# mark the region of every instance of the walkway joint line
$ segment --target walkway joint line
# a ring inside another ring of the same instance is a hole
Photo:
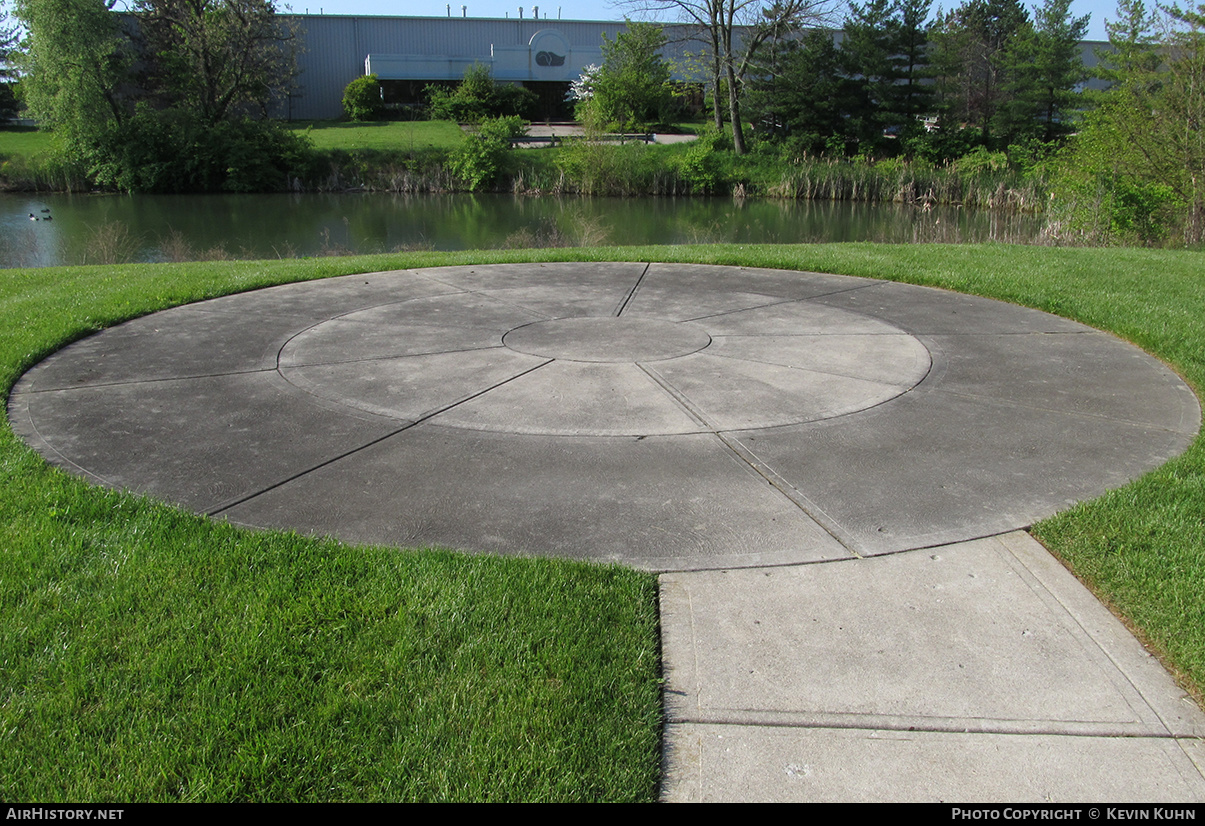
[[[646,263],[644,269],[641,273],[636,282],[615,311],[614,317],[619,317],[623,312],[630,301],[634,297],[642,282],[651,267],[651,263]]]
[[[721,444],[740,462],[746,465],[827,533],[855,558],[862,558],[851,538],[847,537],[837,524],[813,505],[794,488],[746,448],[725,435],[716,423],[711,421],[682,394],[652,368],[640,363],[635,365],[682,407],[685,412],[718,439]]]
[[[367,449],[431,419],[460,405],[484,395],[495,389],[535,371],[551,363],[554,359],[548,359],[543,362],[480,391],[425,414],[397,429],[291,475],[286,478],[221,504],[203,512],[208,516],[213,516],[282,486],[322,468]]]

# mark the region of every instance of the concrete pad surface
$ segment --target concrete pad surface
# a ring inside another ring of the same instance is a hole
[[[1205,717],[1122,625],[1027,534],[1019,533],[905,554],[783,568],[662,574],[661,582],[663,646],[668,719],[666,799],[675,800],[1205,801],[1205,781],[1199,760]]]
[[[699,724],[670,724],[665,733],[673,748],[667,758],[672,768],[661,799],[665,802],[923,803],[928,802],[1034,804],[1085,803],[1199,804],[1205,800],[1199,767],[1205,754],[1200,741],[1151,738],[1092,738],[1057,736],[815,728],[746,727]]]
[[[365,543],[612,561],[660,572],[667,721],[666,800],[1205,800],[1205,718],[1124,628],[1019,527],[1131,480],[1186,449],[1200,427],[1199,401],[1170,369],[1136,348],[1079,324],[1029,309],[933,289],[824,274],[694,265],[604,262],[466,266],[352,276],[252,291],[147,316],[71,344],[28,372],[10,394],[8,413],[15,432],[51,462],[101,483],[142,492],[248,526],[289,528]]]
[[[1200,422],[1198,401],[1173,372],[1140,350],[1073,322],[1007,304],[931,289],[823,274],[694,265],[604,262],[465,266],[344,277],[247,292],[148,316],[72,344],[26,374],[9,397],[13,427],[50,460],[101,481],[254,524],[314,530],[357,541],[453,544],[466,550],[615,559],[652,570],[779,564],[901,551],[1007,532],[1134,478],[1186,448]],[[344,484],[383,473],[356,503]],[[425,503],[422,519],[404,517],[406,502]],[[657,440],[655,451],[633,447],[640,440]]]
[[[220,515],[241,524],[289,528],[339,536],[351,541],[405,546],[430,545],[495,552],[587,558],[659,569],[777,564],[849,557],[849,551],[761,477],[706,434],[648,438],[523,436],[423,425],[406,430],[350,456],[223,511]]]
[[[234,499],[253,495],[399,430],[404,423],[363,413],[355,416],[308,401],[298,404],[301,393],[272,372],[95,386],[12,396],[9,413],[14,431],[53,462],[112,487],[133,489],[176,502],[196,511],[208,512]],[[107,434],[103,439],[92,438],[97,431]]]

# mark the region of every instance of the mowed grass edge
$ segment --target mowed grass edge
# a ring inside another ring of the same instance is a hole
[[[250,532],[188,514],[144,498],[103,490],[49,467],[5,427],[0,428],[0,508],[6,537],[0,548],[0,745],[0,795],[11,800],[655,800],[659,772],[660,701],[655,580],[620,568],[550,561],[355,547],[278,532]],[[817,245],[813,246],[709,246],[407,254],[299,261],[142,265],[4,271],[0,284],[0,381],[7,392],[22,371],[70,340],[119,321],[177,304],[283,282],[370,271],[467,263],[567,260],[665,260],[823,271],[905,281],[981,294],[1057,313],[1128,338],[1173,365],[1197,389],[1205,378],[1205,308],[1201,253],[982,246]],[[1138,629],[1198,695],[1205,682],[1205,452],[1199,437],[1187,453],[1126,487],[1039,524],[1034,532]]]
[[[7,424],[0,431],[0,605],[0,798],[12,801],[228,801],[589,800],[648,801],[656,798],[660,763],[659,639],[654,577],[614,566],[350,546],[286,533],[246,531],[125,493],[100,489],[50,467],[16,440]],[[257,286],[394,265],[386,262],[352,260],[12,270],[0,274],[0,380],[7,392],[21,371],[66,341],[154,309]]]

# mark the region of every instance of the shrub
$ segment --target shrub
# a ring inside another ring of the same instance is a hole
[[[985,147],[981,145],[955,161],[955,168],[960,174],[971,175],[992,172],[992,173],[1004,171],[1009,168],[1009,158],[1004,152],[991,152]]]
[[[468,135],[461,147],[451,155],[450,164],[453,174],[465,182],[471,190],[476,191],[493,183],[501,171],[505,156],[511,145],[512,140],[525,134],[526,127],[522,120],[515,115],[484,120],[476,131]]]
[[[942,125],[931,131],[918,131],[902,136],[905,154],[911,157],[919,158],[931,164],[940,164],[957,160],[983,145],[983,132],[975,127],[960,128]]]
[[[693,192],[711,194],[717,192],[726,182],[722,171],[723,159],[721,152],[727,137],[711,128],[690,144],[679,160],[678,171],[683,181],[688,184]]]
[[[344,113],[348,120],[355,121],[374,121],[380,119],[384,111],[384,104],[378,77],[375,73],[355,79],[345,89],[342,101]]]
[[[142,105],[126,123],[109,125],[86,145],[76,147],[96,184],[130,192],[252,192],[286,190],[291,176],[303,176],[309,159],[309,141],[273,121],[226,121],[210,125],[181,110],[154,110]]]
[[[449,120],[468,123],[475,123],[490,117],[514,116],[530,120],[539,101],[535,93],[521,86],[496,83],[488,67],[477,64],[467,69],[461,81],[453,90],[443,86],[428,86],[426,90],[428,101],[428,117],[435,120]]]

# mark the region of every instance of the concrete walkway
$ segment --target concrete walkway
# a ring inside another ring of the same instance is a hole
[[[105,484],[141,491],[241,524],[312,530],[352,541],[615,561],[661,572],[668,724],[666,800],[1205,800],[1201,714],[1113,618],[1019,528],[1133,478],[1186,448],[1200,425],[1198,400],[1170,370],[1132,346],[1073,322],[1006,304],[913,286],[821,274],[670,264],[606,263],[473,266],[366,275],[284,286],[177,308],[115,327],[64,349],[27,373],[11,394],[9,414],[15,430],[51,461]]]

